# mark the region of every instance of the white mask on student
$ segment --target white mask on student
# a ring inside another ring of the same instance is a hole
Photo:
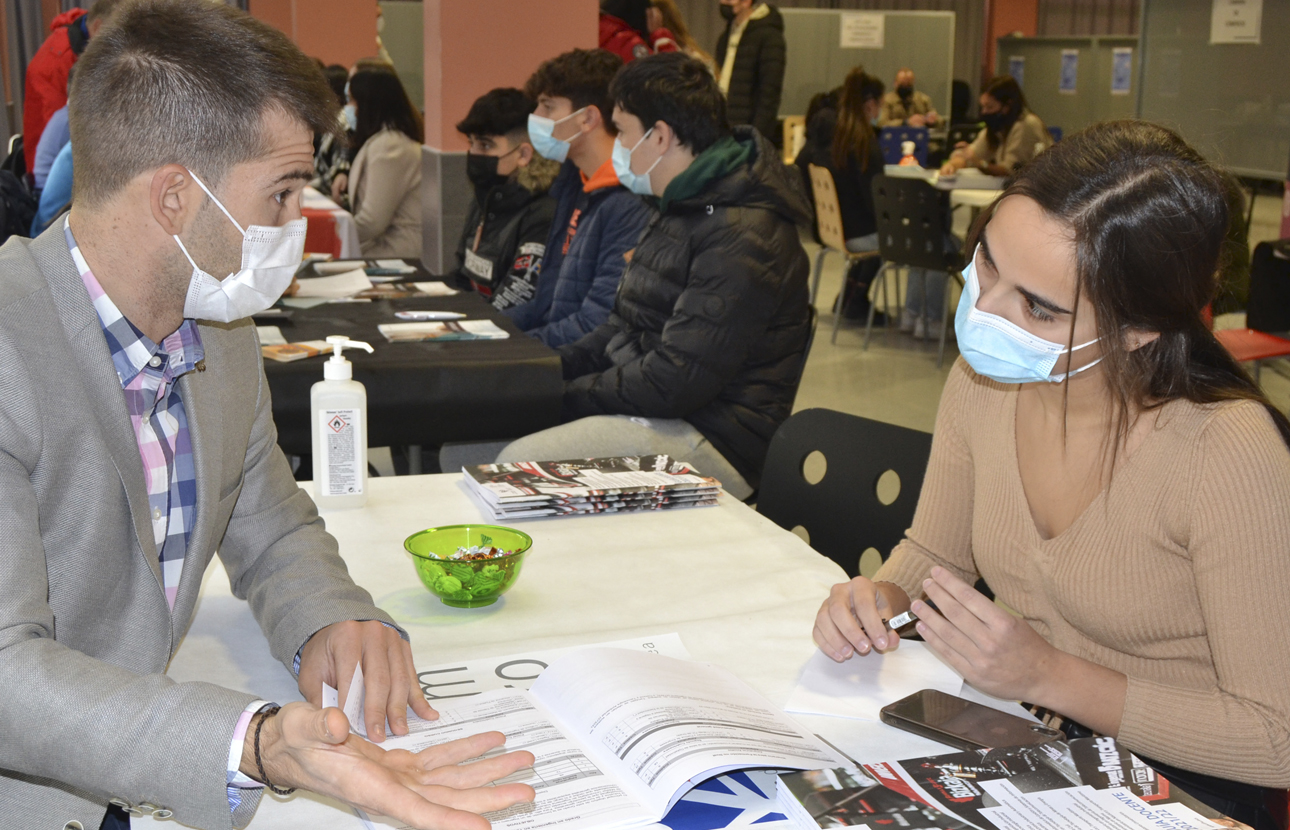
[[[277,227],[252,225],[244,229],[198,177],[188,171],[194,180],[243,235],[241,269],[229,275],[221,281],[201,269],[195,262],[178,236],[173,236],[193,268],[184,309],[184,317],[226,323],[245,318],[271,307],[289,286],[303,258],[307,222],[303,217]]]

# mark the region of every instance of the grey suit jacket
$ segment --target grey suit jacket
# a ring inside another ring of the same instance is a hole
[[[389,619],[351,579],[310,498],[299,489],[279,448],[257,339],[250,323],[200,326],[206,367],[179,380],[190,427],[197,481],[197,512],[173,614],[167,607],[149,514],[142,464],[121,389],[101,327],[58,225],[34,241],[13,238],[0,249],[0,816],[7,827],[60,828],[74,819],[90,830],[99,827],[110,797],[168,807],[183,823],[208,828],[231,827],[225,780],[230,741],[236,720],[254,697],[205,683],[175,683],[162,674],[191,621],[203,574],[217,547],[236,596],[247,599],[275,654],[288,668],[307,638],[325,626],[346,619]]]

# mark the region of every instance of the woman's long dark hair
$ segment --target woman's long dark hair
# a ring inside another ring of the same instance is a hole
[[[422,143],[424,138],[423,122],[420,114],[411,102],[398,76],[391,71],[380,69],[361,69],[349,80],[349,90],[357,105],[357,126],[354,143],[355,149],[360,148],[373,135],[388,127],[403,133],[418,143]]]
[[[1008,107],[1008,111],[1003,121],[1001,130],[997,131],[987,129],[987,143],[991,151],[997,150],[1015,123],[1022,118],[1028,107],[1024,93],[1016,80],[1010,75],[1002,75],[991,79],[982,90],[982,94],[990,95],[1003,106]]]
[[[838,98],[838,115],[832,143],[832,159],[835,170],[845,170],[853,157],[857,160],[857,168],[862,172],[867,170],[871,145],[877,139],[874,130],[864,112],[864,102],[871,100],[881,100],[885,87],[881,80],[865,73],[863,67],[857,66],[849,72],[841,88]]]
[[[1205,314],[1217,292],[1219,274],[1227,253],[1233,179],[1190,147],[1177,133],[1155,124],[1128,120],[1095,124],[1046,150],[1012,176],[996,204],[1013,195],[1033,199],[1046,214],[1071,227],[1076,251],[1076,301],[1085,293],[1093,307],[1105,373],[1116,407],[1113,426],[1114,448],[1122,447],[1136,412],[1150,411],[1179,398],[1205,405],[1230,400],[1253,400],[1266,408],[1285,442],[1290,446],[1290,420],[1275,407],[1211,332]],[[1159,332],[1158,339],[1129,351],[1121,332]],[[971,250],[995,212],[993,206],[982,213],[970,236]],[[1073,345],[1074,319],[1067,347]]]

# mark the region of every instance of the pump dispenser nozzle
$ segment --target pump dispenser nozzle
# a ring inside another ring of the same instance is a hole
[[[333,347],[333,355],[324,363],[324,380],[352,380],[352,363],[343,357],[343,350],[347,348],[361,348],[370,353],[374,352],[373,346],[365,342],[352,340],[346,336],[340,335],[335,335],[326,337],[326,341]]]

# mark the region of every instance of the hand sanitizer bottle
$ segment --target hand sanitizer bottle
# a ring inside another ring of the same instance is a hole
[[[311,390],[311,416],[315,501],[320,509],[361,507],[367,500],[367,398],[364,386],[352,379],[352,364],[342,354],[344,348],[362,348],[370,353],[374,350],[369,344],[352,340],[344,336],[328,336],[327,340],[335,352],[324,364],[324,380],[314,384]]]

